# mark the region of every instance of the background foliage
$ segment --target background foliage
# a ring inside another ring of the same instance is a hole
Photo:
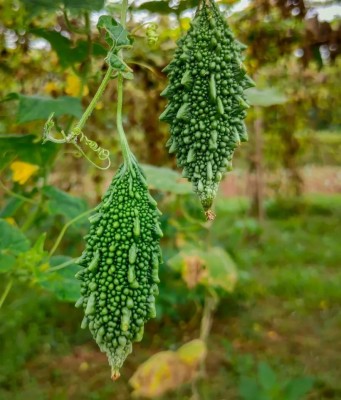
[[[211,224],[206,223],[190,187],[175,170],[175,161],[165,152],[168,126],[157,120],[166,102],[158,96],[167,83],[161,69],[171,60],[177,38],[187,30],[197,1],[131,1],[129,29],[134,35],[134,47],[126,52],[129,66],[133,69],[134,80],[125,80],[125,124],[131,146],[144,166],[149,185],[162,208],[163,249],[165,262],[161,268],[157,320],[148,324],[145,337],[127,361],[121,382],[109,382],[105,356],[98,351],[87,332],[80,329],[81,314],[73,306],[79,292],[74,261],[81,253],[91,211],[100,199],[120,161],[115,123],[116,83],[112,81],[87,124],[85,134],[110,150],[113,168],[103,173],[76,155],[72,146],[59,147],[51,143],[41,144],[43,124],[53,110],[58,120],[57,129],[68,131],[92,98],[107,68],[105,43],[96,27],[99,16],[104,13],[118,14],[120,4],[116,1],[42,0],[0,1],[0,150],[0,275],[0,352],[0,399],[129,399],[132,393],[150,398],[175,399],[213,399],[220,398],[253,400],[340,399],[341,393],[338,372],[341,368],[339,337],[340,316],[341,253],[339,243],[341,210],[340,183],[340,72],[341,24],[337,18],[330,22],[321,22],[313,12],[315,2],[271,2],[267,0],[252,0],[242,11],[233,13],[228,20],[239,39],[247,45],[245,64],[258,86],[247,94],[253,105],[248,116],[250,142],[237,151],[234,171],[226,178],[216,205],[217,219]],[[158,41],[151,40],[150,26],[140,22],[156,22]],[[226,0],[219,3],[228,12],[238,1]],[[91,159],[96,160],[90,150],[84,149]]]

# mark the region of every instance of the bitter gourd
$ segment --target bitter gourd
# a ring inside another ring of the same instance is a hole
[[[159,240],[162,235],[159,223],[159,211],[156,203],[149,193],[143,172],[135,162],[129,168],[124,163],[118,171],[101,202],[96,208],[96,213],[90,217],[91,227],[86,239],[86,248],[77,263],[82,267],[76,277],[81,280],[81,297],[76,304],[77,307],[83,307],[85,315],[82,324],[83,329],[88,326],[101,351],[106,352],[112,371],[113,380],[119,377],[119,370],[127,356],[132,350],[132,342],[142,340],[145,321],[155,316],[155,297],[158,293],[158,269],[161,259]]]
[[[170,124],[170,138],[167,143],[170,153],[176,153],[178,166],[183,168],[183,176],[188,178],[192,183],[195,191],[198,195],[208,218],[212,217],[211,206],[224,173],[232,168],[231,160],[235,149],[242,141],[247,141],[247,134],[244,122],[248,105],[245,98],[244,90],[254,85],[252,79],[248,77],[242,63],[241,53],[246,47],[234,39],[233,35],[219,9],[213,0],[205,0],[200,2],[195,17],[187,34],[179,40],[174,58],[164,71],[168,73],[169,83],[162,95],[168,98],[169,102],[160,119]]]

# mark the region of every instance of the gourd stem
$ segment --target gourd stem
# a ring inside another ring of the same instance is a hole
[[[126,137],[123,125],[122,117],[123,101],[123,83],[124,79],[121,73],[118,75],[117,98],[117,117],[116,121],[118,134],[119,134],[119,138],[124,160],[127,164],[130,169],[131,165],[132,155]],[[123,0],[121,8],[121,17],[120,22],[124,29],[126,26],[126,20],[128,5],[128,0]],[[122,50],[119,51],[119,56],[121,56]]]
[[[117,109],[117,129],[119,136],[120,143],[123,155],[124,161],[127,163],[130,168],[131,164],[131,153],[126,137],[124,130],[122,119],[123,97],[123,78],[120,74],[118,77],[118,87],[117,92],[118,90]]]
[[[99,100],[102,96],[105,89],[112,76],[113,68],[109,66],[109,67],[97,91],[95,95],[88,106],[86,110],[79,121],[76,125],[76,128],[82,130],[87,120],[90,116],[95,107]]]

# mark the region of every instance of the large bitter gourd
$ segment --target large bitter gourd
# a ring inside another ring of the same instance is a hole
[[[159,119],[167,122],[171,125],[170,138],[167,143],[170,153],[176,153],[178,166],[183,168],[183,176],[188,178],[192,183],[195,191],[198,195],[208,218],[213,215],[210,209],[218,189],[219,184],[225,172],[232,168],[231,160],[235,149],[241,142],[247,140],[247,134],[245,125],[243,121],[246,115],[245,109],[249,107],[245,99],[244,90],[254,85],[252,79],[248,77],[242,63],[241,53],[246,47],[234,39],[233,35],[219,9],[213,0],[205,0],[200,2],[195,17],[187,34],[179,40],[174,58],[164,71],[168,73],[169,83],[162,95],[168,98],[169,102]]]
[[[119,370],[127,356],[132,350],[132,342],[142,340],[145,321],[156,316],[155,305],[155,297],[158,293],[158,269],[161,259],[159,240],[162,235],[159,223],[159,212],[155,201],[149,194],[145,178],[139,166],[134,162],[130,168],[123,164],[116,175],[93,216],[90,217],[91,225],[89,234],[85,238],[87,243],[84,251],[77,263],[83,267],[77,275],[81,282],[81,297],[75,306],[84,307],[85,315],[82,324],[83,329],[88,326],[101,351],[106,352],[112,371],[113,380],[119,377]]]

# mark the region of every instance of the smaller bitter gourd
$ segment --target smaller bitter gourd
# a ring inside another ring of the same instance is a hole
[[[77,307],[83,307],[85,315],[82,324],[82,328],[88,327],[101,350],[106,353],[111,366],[113,379],[118,378],[120,369],[125,359],[132,350],[132,342],[142,340],[145,321],[156,316],[155,297],[158,293],[158,270],[161,259],[161,252],[159,241],[162,234],[159,223],[160,212],[154,199],[149,194],[144,174],[134,161],[129,168],[125,163],[121,166],[93,216],[90,217],[91,227],[86,239],[86,248],[77,263],[82,267],[76,277],[81,280],[81,297],[76,304]]]
[[[241,142],[247,140],[247,134],[244,122],[248,105],[243,91],[255,84],[247,75],[242,63],[242,52],[246,47],[234,39],[225,19],[213,0],[202,0],[199,4],[195,17],[187,34],[179,40],[174,58],[164,71],[168,73],[169,83],[162,94],[170,101],[159,119],[171,124],[170,137],[167,143],[170,153],[176,153],[178,166],[183,168],[183,176],[192,182],[195,191],[198,195],[208,219],[215,217],[210,209],[217,192],[219,184],[225,172],[232,168],[232,157],[235,149]]]

